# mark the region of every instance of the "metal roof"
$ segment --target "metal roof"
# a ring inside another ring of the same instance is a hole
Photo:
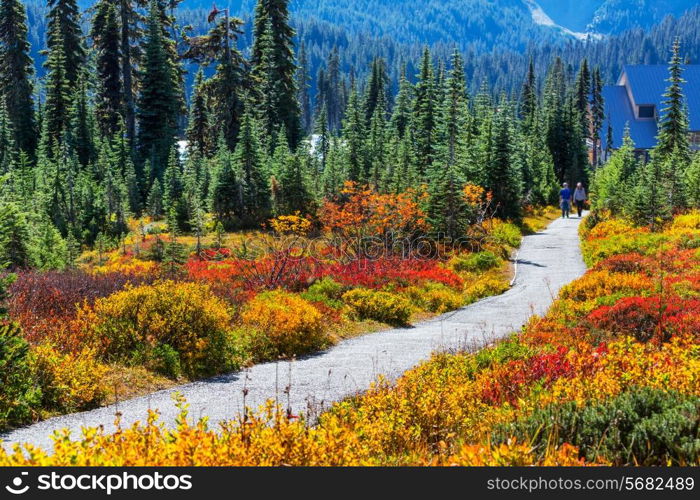
[[[624,86],[605,86],[602,93],[605,102],[606,116],[601,133],[603,149],[607,149],[608,116],[612,125],[613,139],[612,149],[617,149],[621,147],[625,128],[629,124],[630,134],[637,148],[642,149],[650,149],[656,145],[657,126],[654,120],[636,120]]]
[[[657,126],[654,120],[636,120],[631,103],[623,85],[605,86],[602,93],[605,100],[606,119],[601,134],[603,138],[603,146],[607,148],[606,141],[608,123],[607,118],[609,115],[613,130],[613,149],[621,146],[625,124],[629,123],[631,135],[637,148],[644,149],[650,149],[656,145]],[[635,103],[639,105],[648,104],[654,104],[659,115],[663,114],[664,99],[663,95],[669,85],[669,71],[667,65],[628,65],[623,68],[623,72],[618,82],[622,82],[626,74]],[[700,130],[700,65],[683,65],[682,78],[687,81],[682,84],[685,101],[688,109],[690,130],[696,131]]]

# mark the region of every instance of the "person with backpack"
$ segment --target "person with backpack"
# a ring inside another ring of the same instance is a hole
[[[571,205],[571,200],[572,196],[571,191],[568,186],[568,183],[564,183],[561,191],[560,192],[560,204],[562,212],[562,218],[569,218],[570,209]]]
[[[581,218],[584,206],[584,204],[587,199],[586,191],[581,182],[579,182],[576,187],[573,196],[573,200],[575,204],[577,209],[578,217]]]

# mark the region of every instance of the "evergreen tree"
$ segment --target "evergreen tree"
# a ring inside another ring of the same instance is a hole
[[[466,204],[463,192],[465,183],[458,170],[454,165],[449,165],[446,169],[433,169],[429,185],[429,197],[427,207],[428,222],[430,223],[434,236],[454,240],[465,236],[467,223],[466,216]]]
[[[366,86],[364,98],[364,111],[367,128],[369,127],[373,116],[375,115],[375,110],[379,107],[381,111],[385,116],[388,111],[388,97],[387,97],[389,78],[387,74],[385,61],[381,58],[375,58],[372,63],[370,75]],[[385,120],[386,116],[381,119]]]
[[[688,118],[685,106],[682,85],[685,81],[682,77],[683,70],[680,52],[680,40],[676,38],[673,45],[671,61],[669,63],[669,86],[664,94],[662,114],[659,126],[658,142],[654,153],[662,157],[670,155],[675,151],[682,156],[684,165],[689,162]]]
[[[493,154],[492,162],[487,172],[485,188],[492,193],[497,216],[505,219],[521,217],[521,210],[522,174],[514,161],[512,134],[510,122],[511,118],[508,108],[506,107],[498,112],[494,125]]]
[[[419,80],[415,88],[415,95],[413,124],[417,163],[421,176],[430,169],[435,155],[436,113],[435,81],[434,70],[429,49],[426,47],[423,52]]]
[[[101,0],[97,3],[90,34],[93,41],[96,54],[97,85],[95,100],[95,111],[100,132],[103,137],[111,137],[117,130],[123,117],[124,106],[121,73],[121,63],[120,30],[117,10],[112,0]]]
[[[306,213],[311,208],[312,198],[308,188],[308,182],[304,164],[302,159],[302,155],[298,153],[290,153],[287,157],[284,163],[278,179],[273,179],[272,193],[274,206],[276,215],[285,215],[292,214],[296,212]]]
[[[605,117],[604,112],[604,100],[602,94],[603,83],[599,67],[596,67],[593,72],[591,88],[591,100],[590,104],[591,114],[591,124],[593,147],[593,165],[597,167],[600,163],[601,159],[600,157],[601,151],[600,143],[601,139],[601,131]]]
[[[234,167],[232,155],[225,145],[221,144],[214,159],[216,166],[210,186],[209,197],[209,207],[216,217],[219,222],[225,227],[232,228],[239,219],[243,213],[243,185]]]
[[[414,98],[412,85],[406,76],[405,70],[405,65],[402,70],[399,86],[391,119],[391,127],[397,132],[399,137],[403,138],[411,122],[412,112],[411,106]]]
[[[30,263],[29,244],[30,244],[29,231],[29,227],[24,214],[15,203],[10,203],[4,202],[0,204],[0,260],[3,268],[9,265],[10,269],[25,268],[29,267]]]
[[[297,94],[298,90],[295,81],[296,65],[294,60],[293,41],[295,34],[289,23],[288,0],[258,0],[255,12],[254,31],[254,43],[252,49],[253,76],[258,83],[262,100],[260,110],[264,128],[271,138],[282,125],[286,130],[289,144],[295,148],[301,138],[300,109]]]
[[[532,58],[530,59],[527,76],[522,88],[520,102],[520,116],[524,123],[525,129],[530,131],[534,125],[535,115],[537,108],[537,83],[534,66],[534,62]]]
[[[17,158],[17,151],[15,145],[15,141],[14,132],[8,116],[5,98],[0,93],[0,176],[9,172],[14,169],[14,165]]]
[[[68,140],[69,145],[75,153],[79,162],[83,167],[87,167],[95,158],[95,149],[93,133],[93,123],[91,119],[91,109],[89,109],[86,84],[83,76],[77,84],[77,88],[73,98],[69,116],[70,122],[70,126],[67,132]]]
[[[271,206],[269,185],[264,173],[264,165],[262,155],[262,149],[258,139],[259,133],[253,114],[252,105],[247,107],[242,119],[238,143],[234,152],[233,159],[234,163],[241,174],[243,186],[242,200],[244,216],[252,227],[258,226],[263,221],[268,218]]]
[[[300,108],[300,116],[302,132],[306,134],[310,132],[312,124],[312,109],[309,91],[309,83],[310,79],[309,72],[309,63],[305,44],[302,40],[299,51],[299,64],[296,75],[296,84],[298,91],[298,100]]]
[[[369,166],[367,160],[366,149],[366,133],[364,116],[357,91],[354,86],[351,91],[343,125],[343,138],[346,143],[346,165],[345,169],[348,180],[356,182],[367,182],[369,175]]]
[[[63,69],[64,77],[67,81],[70,88],[74,87],[83,71],[86,57],[82,31],[80,25],[80,14],[76,0],[47,0],[49,9],[47,31],[47,46],[50,52],[55,51],[59,46],[65,60]]]
[[[627,204],[626,211],[635,223],[641,226],[647,226],[653,231],[658,229],[672,217],[672,213],[665,170],[661,161],[654,159],[638,169],[637,181]]]
[[[71,86],[66,76],[66,60],[64,52],[64,44],[60,42],[60,33],[53,39],[57,42],[50,48],[46,64],[48,72],[45,88],[46,94],[46,99],[43,112],[43,139],[48,157],[53,157],[58,151],[63,143],[64,135],[68,129],[70,124],[71,94]]]
[[[160,181],[157,177],[154,181],[148,196],[147,203],[148,211],[149,215],[155,219],[158,219],[162,217],[164,213],[163,204],[163,193]]]
[[[149,159],[152,170],[152,175],[160,177],[167,165],[167,159],[175,141],[175,135],[177,131],[180,106],[180,92],[178,88],[178,75],[170,57],[168,43],[164,35],[160,8],[156,0],[152,0],[149,10],[147,35],[146,36],[141,87],[138,102],[138,148],[142,163]]]
[[[212,125],[210,122],[210,113],[204,79],[203,71],[200,69],[197,73],[195,78],[191,103],[187,130],[186,134],[188,142],[188,150],[195,153],[204,158],[210,156],[213,152],[215,146],[212,142]]]
[[[37,143],[37,128],[34,111],[32,78],[34,73],[33,62],[30,56],[30,46],[27,39],[27,28],[25,6],[18,0],[1,0],[0,5],[0,94],[4,99],[8,117],[14,136],[14,143],[18,150],[23,151],[33,158]]]

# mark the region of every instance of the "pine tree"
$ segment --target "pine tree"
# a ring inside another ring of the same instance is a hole
[[[413,92],[413,87],[406,75],[406,68],[403,66],[399,86],[391,119],[391,125],[396,131],[399,137],[403,138],[411,122],[412,110],[411,108],[414,97]]]
[[[121,74],[121,55],[120,40],[121,36],[116,7],[111,0],[100,0],[96,7],[90,34],[93,41],[96,54],[97,85],[95,100],[95,111],[100,132],[103,137],[111,137],[117,130],[123,117],[124,107]]]
[[[293,41],[295,34],[289,23],[288,0],[258,0],[255,12],[254,31],[254,41],[251,60],[253,77],[257,80],[263,102],[260,111],[264,127],[270,137],[274,136],[277,130],[283,125],[286,130],[289,143],[293,148],[301,141],[300,109],[297,97],[298,90],[295,81],[296,65],[294,60]]]
[[[654,159],[641,167],[638,171],[637,181],[625,210],[635,223],[641,226],[647,226],[653,231],[657,230],[672,217],[672,208],[670,202],[667,182],[665,176],[665,170],[660,160]]]
[[[67,132],[69,146],[74,150],[79,162],[83,167],[87,167],[95,158],[95,147],[93,133],[93,124],[91,118],[92,114],[88,104],[87,87],[83,76],[77,84],[77,88],[73,98],[69,116],[70,122],[70,126]]]
[[[467,123],[467,100],[463,61],[459,52],[455,49],[451,62],[452,67],[445,81],[444,99],[440,111],[438,126],[438,134],[440,141],[436,155],[439,159],[441,165],[450,166],[457,164],[460,151],[460,140],[464,129]]]
[[[507,106],[501,105],[506,109],[501,109],[498,113],[494,124],[493,157],[492,162],[487,172],[485,188],[492,193],[497,216],[506,219],[520,217],[521,213],[522,174],[514,161],[512,134],[510,127],[511,116]]]
[[[662,114],[659,126],[658,144],[655,149],[655,154],[663,157],[673,154],[676,150],[683,158],[683,164],[687,164],[690,160],[688,132],[688,120],[687,111],[684,105],[684,98],[682,85],[685,81],[682,77],[683,70],[680,52],[680,39],[676,38],[673,45],[671,61],[669,63],[669,86],[664,94]]]
[[[312,109],[309,91],[309,83],[310,79],[309,72],[309,63],[305,44],[302,40],[299,51],[299,64],[296,75],[296,83],[298,91],[298,100],[300,108],[300,116],[302,132],[307,135],[310,132],[312,124]]]
[[[159,179],[156,178],[154,181],[148,196],[147,203],[148,211],[149,215],[155,219],[158,219],[163,216],[164,212],[163,205],[163,193],[161,185]]]
[[[347,145],[346,150],[346,169],[348,180],[363,183],[367,181],[369,176],[369,166],[367,161],[366,148],[366,133],[364,116],[357,91],[354,86],[351,91],[343,125],[343,138]]]
[[[141,85],[138,103],[138,149],[142,163],[149,159],[154,175],[160,177],[167,165],[167,159],[175,141],[175,135],[177,131],[180,106],[180,92],[177,86],[178,75],[170,59],[168,43],[164,36],[160,8],[156,0],[152,0],[149,11]]]
[[[221,144],[214,159],[216,167],[210,186],[209,197],[209,207],[216,217],[219,222],[225,227],[232,228],[243,213],[243,185],[234,167],[232,155],[225,145]]]
[[[428,222],[431,226],[433,235],[440,238],[447,238],[451,240],[456,240],[464,236],[467,224],[466,216],[466,204],[463,192],[465,182],[455,166],[451,165],[444,169],[434,169],[429,183],[429,197],[427,207]]]
[[[16,162],[18,153],[15,146],[15,141],[14,132],[8,116],[5,98],[0,93],[0,176],[8,173],[13,170]]]
[[[35,121],[32,78],[34,73],[33,62],[30,56],[30,46],[27,39],[27,20],[24,5],[18,0],[1,0],[0,5],[0,94],[4,99],[7,110],[7,114],[14,136],[14,143],[19,151],[23,151],[33,158],[37,144],[37,125]]]
[[[196,73],[193,89],[187,130],[186,134],[188,142],[188,151],[197,153],[202,158],[210,156],[213,152],[215,146],[212,142],[212,125],[210,121],[211,113],[208,103],[203,71],[201,69]]]
[[[287,156],[278,180],[273,179],[273,201],[276,215],[285,215],[292,214],[296,212],[307,213],[311,207],[312,197],[308,188],[308,181],[301,153],[292,153]]]
[[[65,59],[63,72],[70,88],[74,88],[84,68],[86,55],[80,23],[80,14],[76,0],[47,0],[49,9],[47,31],[47,46],[50,52],[56,50],[59,44]]]
[[[602,94],[603,83],[599,67],[595,67],[592,78],[590,108],[591,110],[591,123],[593,146],[593,165],[597,167],[600,163],[601,149],[600,145],[601,137],[601,131],[605,117],[605,109],[604,100]]]
[[[581,130],[585,137],[589,136],[589,131],[591,127],[589,116],[589,102],[591,91],[591,81],[592,81],[587,59],[583,59],[575,84],[574,89],[575,96],[574,99],[574,105],[579,117]]]
[[[251,105],[247,107],[242,119],[239,140],[233,155],[234,164],[241,173],[243,185],[242,197],[244,216],[252,227],[258,226],[262,222],[269,217],[271,205],[269,184],[264,173],[264,165],[262,155],[262,148],[258,139],[259,133]]]
[[[377,108],[380,107],[381,112],[385,114],[388,112],[388,97],[387,95],[389,78],[387,74],[385,61],[381,58],[375,58],[372,63],[370,75],[366,86],[363,105],[366,124],[368,128]],[[382,119],[386,120],[386,115]]]
[[[52,157],[57,154],[63,143],[64,135],[68,129],[70,124],[71,92],[71,87],[65,73],[66,61],[64,50],[64,44],[60,42],[60,34],[54,38],[56,43],[50,48],[46,64],[48,72],[45,88],[46,98],[43,115],[43,134],[48,156]]]
[[[423,54],[419,79],[415,88],[414,119],[413,127],[415,135],[416,158],[420,174],[423,175],[429,171],[435,156],[436,112],[435,79],[433,66],[429,49],[425,47]]]
[[[530,58],[527,75],[521,91],[520,106],[520,116],[524,123],[525,130],[531,131],[534,125],[535,115],[537,108],[537,81],[535,73],[534,62],[532,58]]]
[[[12,269],[23,268],[28,268],[30,264],[29,243],[29,227],[24,214],[15,203],[2,202],[0,206],[0,260],[3,268],[8,266]]]

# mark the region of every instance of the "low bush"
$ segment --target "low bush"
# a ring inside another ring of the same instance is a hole
[[[404,325],[408,323],[412,312],[411,304],[409,300],[399,295],[389,292],[358,288],[347,292],[342,297],[343,301],[348,307],[352,315],[360,320],[369,319],[378,321],[392,325]]]
[[[479,279],[465,288],[465,292],[468,302],[473,302],[489,296],[501,294],[510,288],[509,283],[502,279],[486,276]]]
[[[230,357],[231,343],[227,331],[230,327],[231,319],[225,303],[214,295],[207,286],[195,283],[178,283],[171,281],[163,281],[155,284],[130,288],[96,301],[93,307],[86,307],[81,310],[81,322],[90,332],[92,341],[106,360],[141,362],[152,362],[154,369],[170,371],[169,375],[175,375],[177,363],[173,362],[169,348],[177,352],[181,372],[189,377],[213,374],[236,369],[235,363]]]
[[[592,463],[601,458],[617,466],[628,465],[659,466],[696,464],[700,453],[700,397],[650,388],[633,388],[610,400],[599,402],[554,404],[534,411],[528,418],[498,427],[493,434],[495,443],[504,442],[515,437],[521,442],[530,442],[543,456],[549,447],[567,443],[578,447],[582,456]]]
[[[324,331],[323,316],[313,305],[299,296],[280,290],[259,294],[246,305],[241,314],[241,319],[245,325],[253,327],[263,334],[269,341],[269,347],[276,355],[288,357],[309,352],[320,349],[328,345],[329,339]]]
[[[457,309],[464,304],[464,298],[461,294],[442,284],[438,283],[427,283],[421,287],[410,287],[405,291],[405,295],[415,304],[427,311],[439,314]]]
[[[493,241],[500,245],[516,248],[520,246],[522,235],[521,230],[515,225],[511,223],[500,222],[496,222],[490,234]]]
[[[340,299],[346,288],[341,284],[329,277],[324,277],[310,286],[307,291],[301,294],[304,299],[310,302],[318,302],[335,309],[342,307],[342,302]]]
[[[30,364],[30,346],[22,337],[21,330],[14,324],[0,324],[0,429],[24,423],[32,418],[41,401],[41,393],[33,376]]]
[[[486,251],[461,256],[457,256],[452,259],[449,264],[452,269],[457,272],[483,272],[498,267],[502,261],[492,252]]]
[[[42,406],[47,409],[65,412],[75,412],[97,406],[105,399],[105,388],[103,384],[103,379],[107,372],[107,367],[98,362],[93,351],[87,348],[78,353],[62,354],[54,347],[44,344],[33,349],[31,365],[33,373],[41,388],[42,398]]]

